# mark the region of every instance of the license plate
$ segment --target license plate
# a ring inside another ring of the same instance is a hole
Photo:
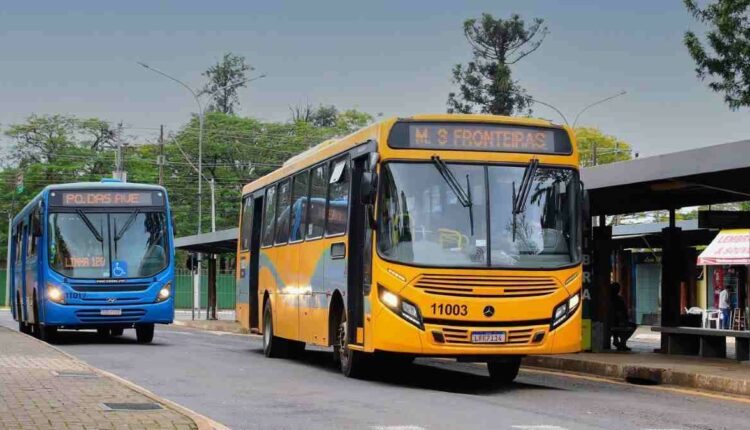
[[[506,332],[502,331],[485,331],[481,332],[472,332],[471,339],[471,343],[505,343],[506,339]]]
[[[100,315],[105,316],[121,316],[122,314],[122,310],[120,309],[104,309],[100,310]]]

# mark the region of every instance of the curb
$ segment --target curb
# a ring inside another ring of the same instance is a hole
[[[552,356],[527,356],[523,361],[524,366],[529,367],[567,372],[572,372],[597,376],[634,383],[642,383],[654,385],[661,384],[684,387],[717,393],[750,397],[750,381],[734,379],[729,377],[677,371],[667,367],[626,365],[611,364],[577,359]]]
[[[143,387],[116,375],[93,366],[63,350],[56,346],[43,341],[33,336],[21,333],[6,327],[0,327],[0,329],[4,328],[30,338],[37,342],[58,352],[72,360],[85,366],[95,373],[124,385],[130,389],[176,412],[188,417],[195,423],[199,430],[230,430],[228,427],[192,410],[167,399],[157,395]]]

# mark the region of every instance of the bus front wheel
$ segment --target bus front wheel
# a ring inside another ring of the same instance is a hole
[[[268,300],[264,308],[263,321],[263,347],[264,355],[269,358],[281,358],[286,356],[287,352],[287,345],[284,339],[277,337],[274,332],[272,310],[270,300]]]
[[[145,344],[146,343],[151,343],[153,339],[154,333],[154,324],[144,324],[142,325],[138,325],[135,327],[136,333],[137,342]]]
[[[49,343],[53,343],[56,342],[58,329],[57,326],[52,326],[38,323],[37,327],[39,339]]]
[[[514,381],[518,374],[521,363],[521,357],[513,357],[505,359],[487,362],[487,366],[490,378],[494,384],[505,385],[512,383]]]
[[[341,371],[346,377],[357,378],[364,376],[367,365],[367,360],[366,353],[349,348],[348,341],[348,334],[346,312],[342,310],[338,325],[335,345],[334,350],[335,357],[339,363]]]

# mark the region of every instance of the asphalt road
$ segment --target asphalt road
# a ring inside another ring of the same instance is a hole
[[[686,394],[651,388],[597,381],[577,377],[524,370],[514,384],[506,388],[492,388],[482,366],[432,360],[419,360],[403,372],[383,374],[367,380],[346,379],[331,365],[329,352],[307,350],[302,358],[295,360],[267,359],[262,354],[260,338],[160,326],[151,345],[137,345],[132,329],[121,338],[102,341],[92,332],[66,332],[57,346],[92,365],[114,373],[235,429],[378,429],[391,427],[398,430],[477,429],[536,429],[541,430],[582,429],[750,429],[750,403]],[[13,327],[14,323],[7,312],[0,312],[0,324]]]

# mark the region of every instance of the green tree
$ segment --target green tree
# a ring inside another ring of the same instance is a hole
[[[452,80],[458,87],[458,91],[449,93],[447,105],[449,113],[472,113],[477,112],[501,115],[510,115],[521,112],[529,112],[532,100],[518,82],[512,79],[511,66],[538,49],[549,32],[541,19],[535,19],[529,25],[515,13],[507,20],[496,18],[486,13],[479,19],[469,19],[464,22],[464,34],[472,48],[473,60],[464,65],[458,64],[454,67]]]
[[[712,78],[708,85],[715,92],[723,93],[725,101],[731,109],[735,110],[745,106],[750,106],[750,0],[719,0],[700,8],[695,0],[684,0],[688,10],[699,21],[710,28],[706,36],[707,47],[693,31],[685,32],[684,42],[690,54],[696,63],[696,73],[701,79]]]
[[[219,62],[207,69],[203,74],[209,81],[205,86],[201,93],[210,95],[212,99],[209,110],[220,112],[226,114],[235,114],[235,108],[239,105],[239,99],[237,95],[238,89],[247,85],[247,72],[255,69],[247,64],[244,57],[230,53],[226,53]]]
[[[589,166],[599,164],[606,164],[621,161],[632,159],[632,149],[629,144],[613,136],[604,134],[599,128],[589,127],[577,127],[575,131],[580,157],[581,166]]]

